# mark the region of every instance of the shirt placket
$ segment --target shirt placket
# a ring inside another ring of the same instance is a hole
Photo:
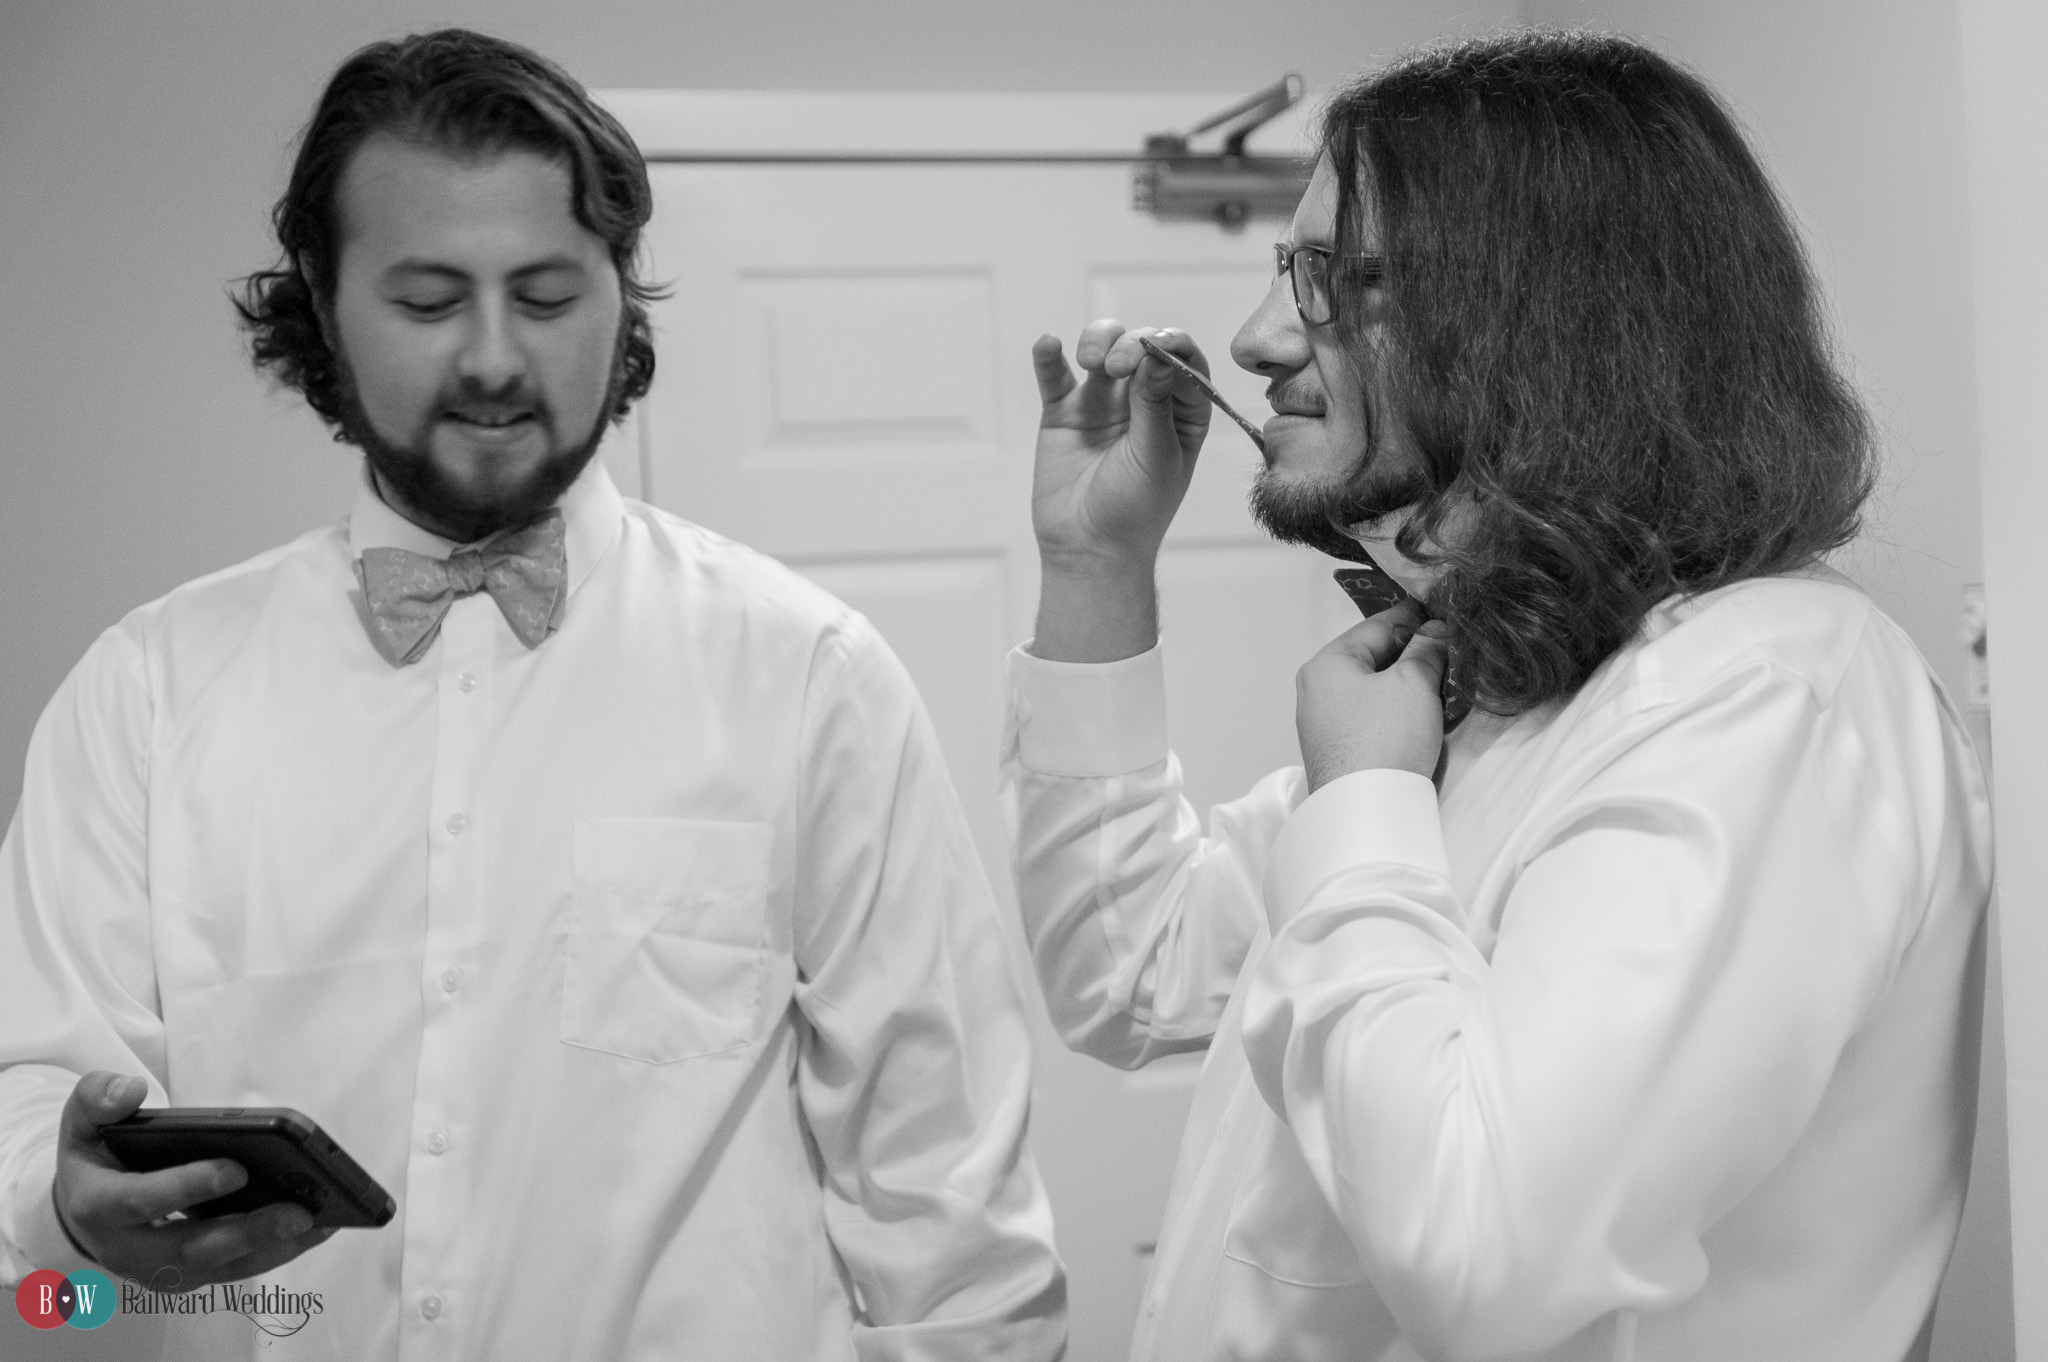
[[[404,1256],[401,1278],[401,1357],[410,1362],[464,1355],[461,1341],[475,1325],[465,1312],[465,1269],[459,1257],[463,1226],[475,1211],[462,1203],[468,1143],[475,1133],[462,1108],[464,1049],[478,1028],[473,1013],[488,989],[476,951],[483,862],[478,845],[489,830],[477,826],[476,783],[491,703],[498,611],[487,593],[456,600],[428,657],[418,665],[436,668],[437,728],[426,827],[426,899],[420,985],[423,1023],[409,1140]]]

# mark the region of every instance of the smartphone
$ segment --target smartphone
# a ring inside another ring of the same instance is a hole
[[[1369,618],[1412,598],[1378,563],[1365,559],[1334,572],[1335,580],[1359,609],[1362,615]],[[1461,683],[1458,652],[1453,644],[1448,657],[1441,692],[1444,731],[1448,733],[1471,711],[1471,699]],[[1429,613],[1424,605],[1423,610],[1426,619]]]
[[[248,1172],[249,1182],[234,1192],[184,1209],[188,1217],[210,1217],[253,1210],[276,1202],[293,1201],[312,1214],[314,1227],[379,1227],[395,1216],[396,1200],[312,1120],[291,1108],[221,1108],[171,1107],[139,1110],[126,1119],[100,1127],[100,1137],[117,1159],[132,1172],[153,1171],[207,1159],[226,1158],[237,1162]]]

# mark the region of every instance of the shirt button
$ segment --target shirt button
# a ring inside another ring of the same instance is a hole
[[[423,1317],[431,1321],[437,1318],[441,1314],[443,1306],[442,1299],[437,1295],[430,1294],[423,1299],[420,1306],[420,1311]]]
[[[459,812],[450,816],[446,825],[448,832],[453,836],[460,836],[469,825],[469,821],[465,814]]]
[[[472,671],[465,670],[457,675],[457,687],[464,692],[469,692],[474,690],[478,683],[478,676]]]
[[[461,975],[458,969],[451,967],[444,970],[440,977],[440,985],[447,994],[454,994],[459,990]]]
[[[426,1142],[426,1147],[431,1154],[438,1156],[444,1154],[449,1146],[449,1138],[445,1130],[435,1130],[429,1136]]]

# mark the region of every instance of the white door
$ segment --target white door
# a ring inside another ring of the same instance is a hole
[[[1038,568],[1027,515],[1037,404],[1027,350],[1047,330],[1067,341],[1092,317],[1187,327],[1205,347],[1229,399],[1256,421],[1264,418],[1263,385],[1228,363],[1228,339],[1268,286],[1273,222],[1234,236],[1206,223],[1161,224],[1131,208],[1128,165],[656,164],[652,272],[675,290],[657,309],[659,372],[633,435],[609,453],[629,491],[786,561],[869,616],[906,663],[929,707],[1007,922],[1038,1042],[1032,1141],[1051,1195],[1071,1280],[1074,1362],[1110,1362],[1125,1355],[1187,1108],[1193,1064],[1128,1076],[1066,1051],[1047,1024],[1021,943],[994,789],[1005,652],[1030,632]],[[1160,566],[1173,733],[1199,807],[1240,794],[1268,770],[1297,760],[1292,724],[1293,672],[1312,651],[1355,618],[1318,555],[1272,545],[1250,524],[1242,494],[1257,455],[1242,433],[1219,416]],[[648,152],[1131,151],[1146,133],[1188,126],[1235,96],[795,95],[640,91],[605,95]],[[1300,116],[1257,137],[1255,150],[1300,150]]]

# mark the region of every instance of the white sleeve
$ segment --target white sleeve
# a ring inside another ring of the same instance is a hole
[[[827,644],[802,732],[796,898],[797,1005],[806,1024],[797,1067],[798,1097],[822,1167],[828,1233],[860,1295],[854,1344],[864,1361],[1048,1362],[1060,1354],[1066,1334],[1065,1277],[1053,1246],[1051,1208],[1026,1144],[1031,1074],[1030,1038],[993,898],[928,720],[908,675],[873,630],[858,620]]]
[[[1889,983],[1927,902],[1927,875],[1903,811],[1888,801],[1854,730],[1796,675],[1760,664],[1628,721],[1640,729],[1587,770],[1516,867],[1490,958],[1468,938],[1444,860],[1433,787],[1405,773],[1370,770],[1332,782],[1307,800],[1277,846],[1267,892],[1275,940],[1248,983],[1244,1045],[1264,1098],[1282,1116],[1405,1334],[1425,1356],[1482,1357],[1541,1351],[1616,1309],[1652,1311],[1693,1296],[1707,1276],[1701,1235],[1780,1163],[1813,1115],[1844,1047]]]
[[[145,1077],[153,1104],[165,1103],[163,1030],[157,1007],[147,888],[147,781],[152,712],[139,646],[118,628],[105,633],[58,690],[39,722],[28,751],[21,802],[0,850],[0,1276],[12,1283],[32,1269],[83,1265],[55,1220],[51,1194],[58,1116],[79,1075],[97,1068]]]
[[[1163,667],[1157,646],[1146,653],[1111,664],[1059,664],[1013,650],[1009,668],[1009,717],[1002,756],[1003,801],[1010,828],[1024,925],[1052,1021],[1070,1046],[1121,1067],[1135,1068],[1165,1054],[1205,1048],[1218,1025],[1248,953],[1265,928],[1260,886],[1268,850],[1304,788],[1299,767],[1276,772],[1241,800],[1215,807],[1205,830],[1181,792],[1180,767],[1167,748]]]

